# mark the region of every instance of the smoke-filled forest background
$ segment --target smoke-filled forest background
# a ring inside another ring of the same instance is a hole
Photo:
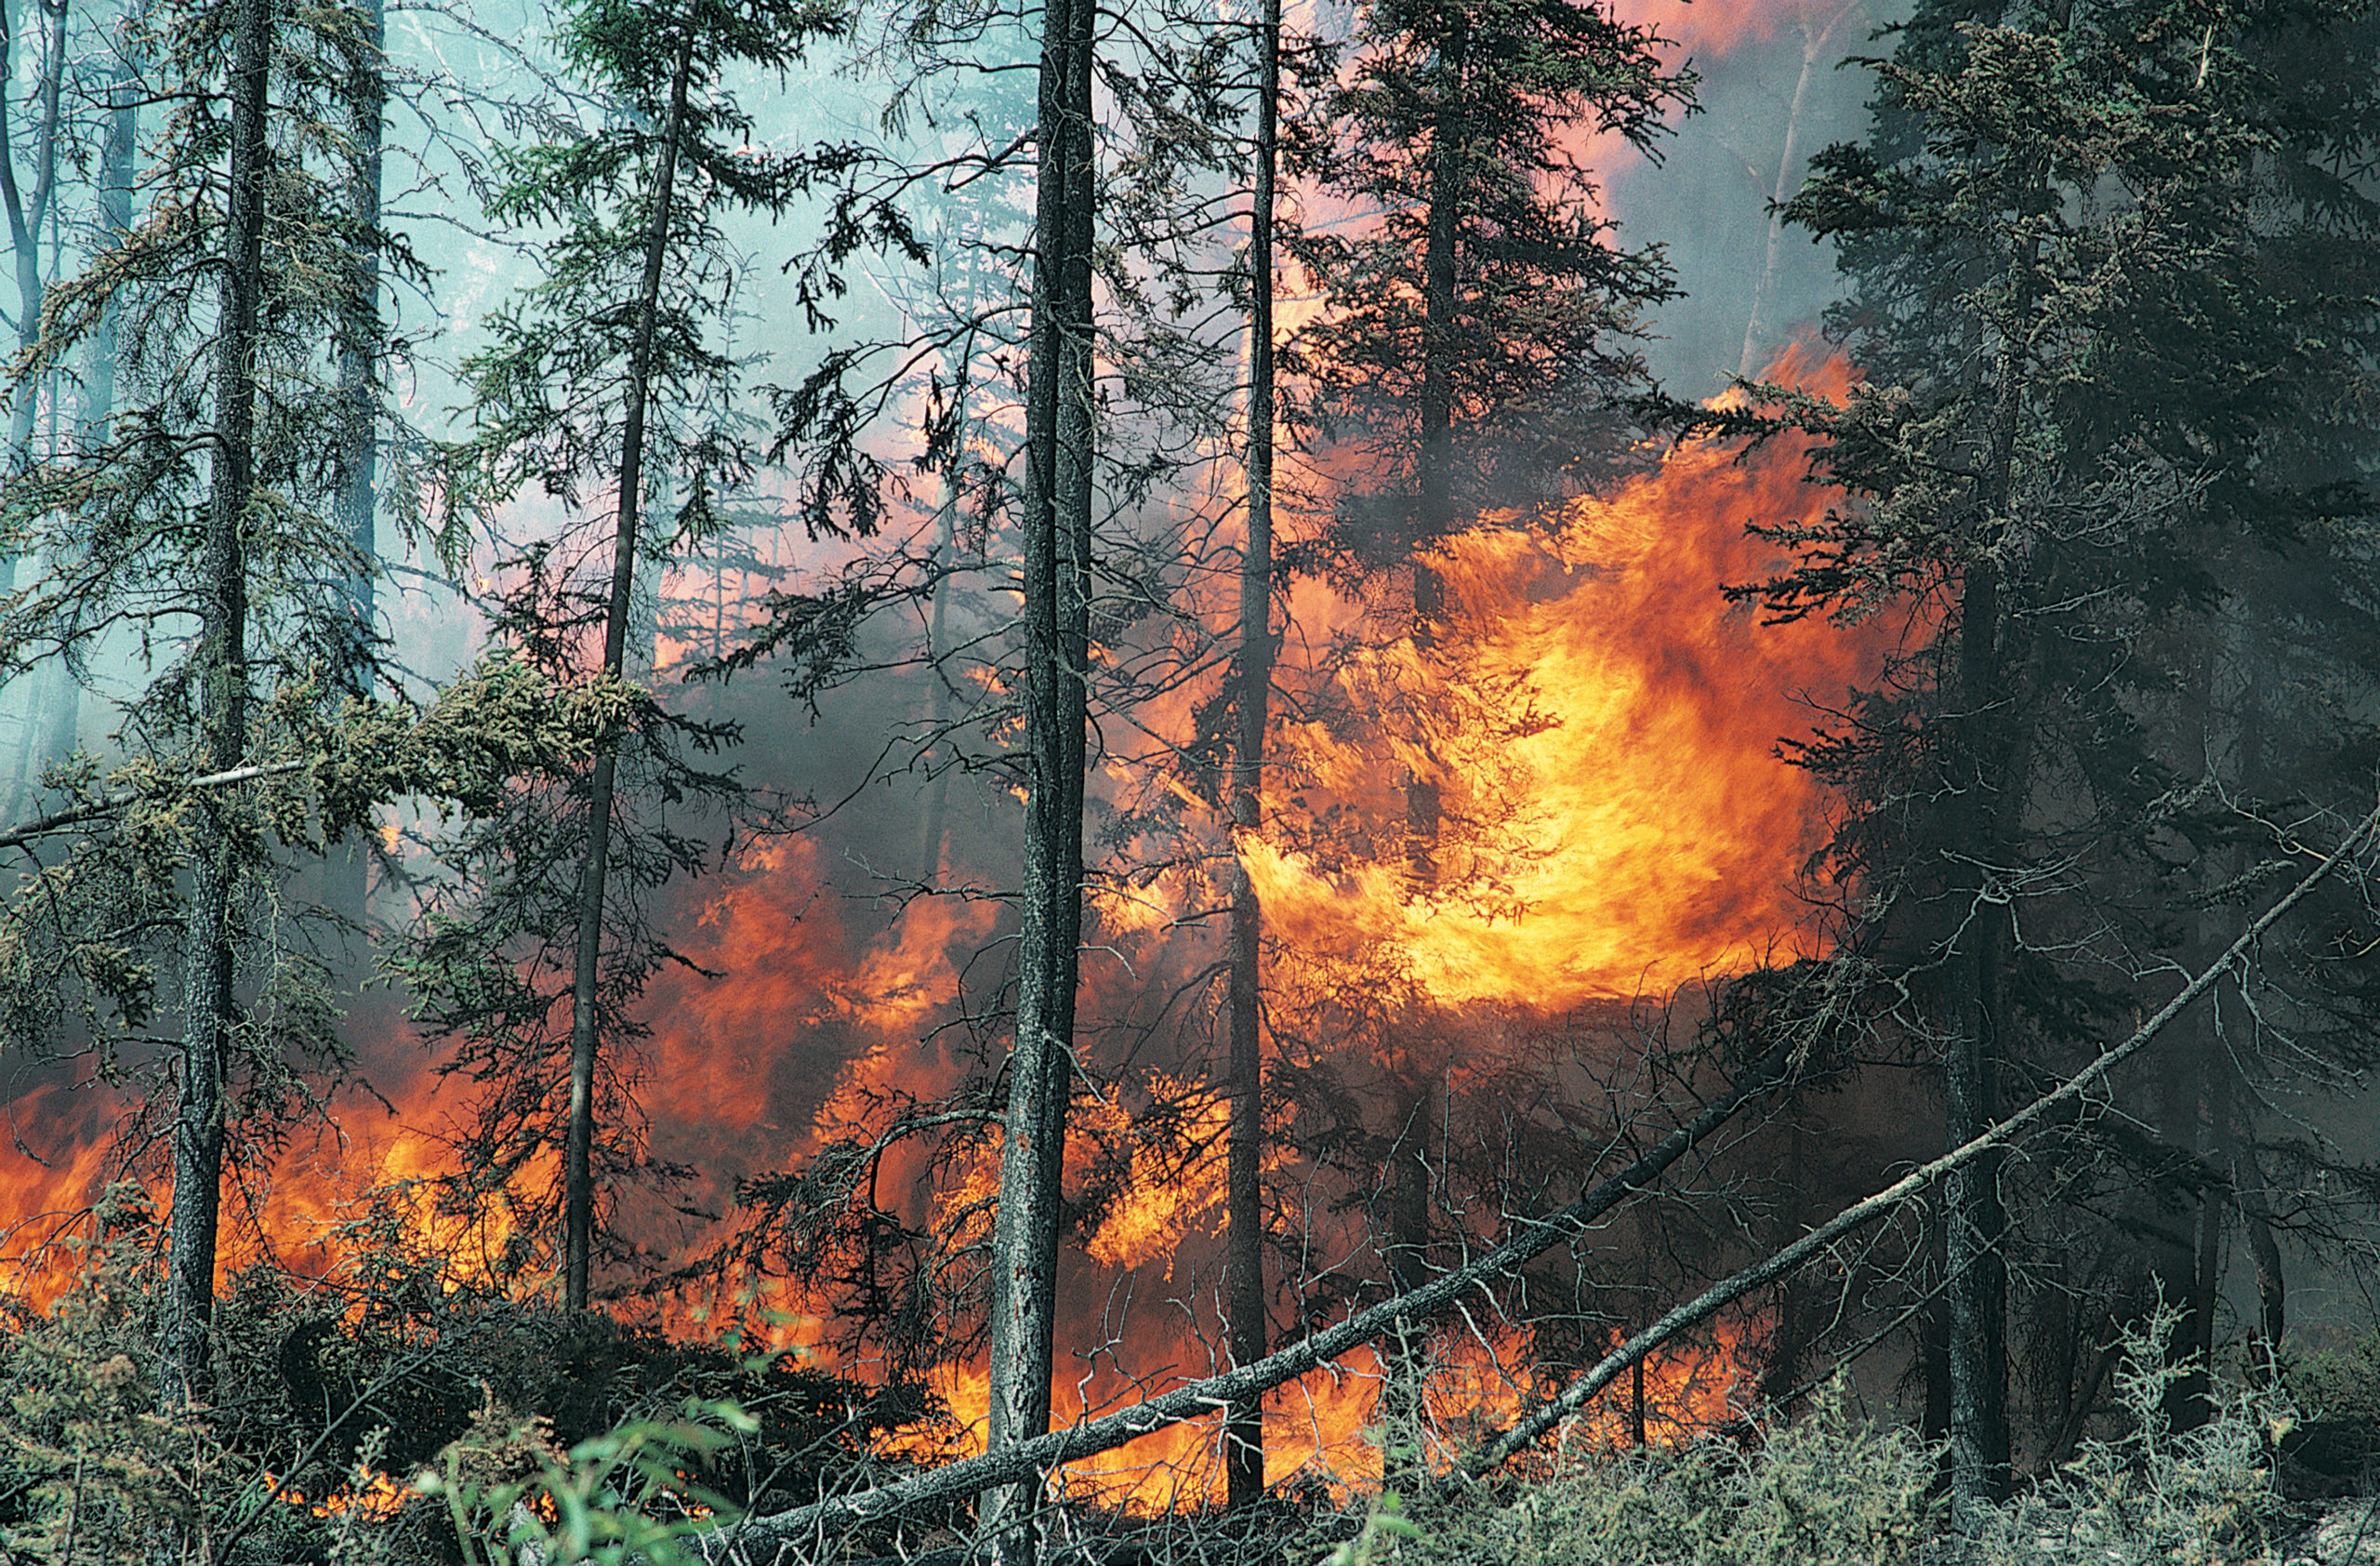
[[[862,7],[839,0],[555,0],[552,5],[7,0],[0,160],[13,280],[0,515],[0,1087],[10,1132],[0,1194],[0,1540],[14,1559],[849,1559],[1291,1556],[1899,1560],[1939,1533],[1990,1558],[2266,1559],[2307,1497],[2368,1490],[2380,1379],[2372,1330],[2380,558],[2369,478],[2380,450],[2380,19],[2348,0],[1827,0]]]

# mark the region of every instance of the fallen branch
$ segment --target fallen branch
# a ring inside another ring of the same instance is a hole
[[[1625,1169],[1552,1216],[1526,1221],[1501,1245],[1408,1293],[1377,1304],[1256,1362],[1183,1387],[1104,1416],[891,1484],[735,1523],[696,1540],[707,1560],[724,1560],[747,1547],[779,1548],[907,1509],[969,1497],[992,1487],[1034,1480],[1063,1464],[1096,1454],[1175,1423],[1217,1413],[1310,1372],[1404,1323],[1423,1320],[1483,1281],[1510,1272],[1556,1245],[1576,1238],[1628,1197],[1652,1185],[1676,1161],[1786,1077],[1795,1052],[1781,1048],[1754,1066],[1743,1081]]]
[[[694,1540],[706,1560],[724,1561],[750,1547],[779,1550],[804,1542],[826,1544],[826,1533],[913,1507],[963,1499],[995,1486],[1024,1481],[1179,1422],[1216,1413],[1319,1367],[1404,1322],[1426,1319],[1482,1281],[1509,1272],[1567,1239],[1658,1177],[1674,1161],[1784,1076],[1792,1052],[1780,1050],[1763,1060],[1742,1082],[1628,1168],[1552,1217],[1530,1221],[1504,1244],[1406,1294],[1387,1300],[1253,1364],[1185,1386],[1102,1417],[892,1484],[736,1523]],[[1724,1281],[1625,1342],[1554,1400],[1461,1466],[1446,1485],[1454,1489],[1494,1468],[1574,1413],[1649,1351],[1900,1205],[1931,1183],[2037,1124],[2137,1054],[2380,826],[2378,807],[2334,852],[2122,1043],[2104,1053],[2075,1077],[1974,1139],[1863,1201],[1783,1250]]]
[[[2362,840],[2380,828],[2380,808],[2376,808],[2340,845],[2124,1042],[2104,1052],[2075,1076],[1972,1140],[1913,1171],[1768,1257],[1724,1280],[1621,1344],[1557,1395],[1462,1463],[1441,1485],[1442,1492],[1454,1491],[1497,1467],[1572,1414],[1646,1355],[1680,1333],[1707,1320],[1729,1304],[1789,1274],[1813,1256],[1911,1200],[1922,1189],[2072,1103],[2149,1043],[2249,950],[2265,933],[2349,856]]]
[[[54,812],[0,834],[0,849],[17,846],[67,827],[119,811],[143,799],[176,790],[226,787],[303,770],[307,763],[296,760],[236,768],[159,788],[120,790],[99,800]]]

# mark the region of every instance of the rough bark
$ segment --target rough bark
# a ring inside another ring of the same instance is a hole
[[[245,527],[254,478],[255,365],[261,293],[271,20],[268,0],[240,0],[231,33],[231,126],[224,253],[220,271],[208,502],[201,551],[199,631],[193,662],[200,749],[198,771],[230,772],[245,763],[247,714]],[[163,1395],[167,1407],[186,1405],[205,1396],[225,1136],[225,1099],[235,1012],[231,907],[237,859],[231,801],[211,790],[195,797],[196,843],[184,929],[183,1032],[178,1050],[171,1203],[168,1219],[168,1292]]]
[[[590,782],[587,843],[577,895],[572,1019],[571,1074],[564,1165],[565,1305],[575,1311],[588,1306],[594,1215],[592,1160],[594,1084],[599,1038],[598,994],[611,823],[616,786],[616,742],[599,750]],[[676,167],[685,118],[694,46],[691,32],[679,45],[648,229],[626,385],[611,579],[605,617],[602,672],[616,679],[624,668],[638,542],[651,364],[662,273],[668,246]]]
[[[1266,0],[1259,24],[1262,48],[1250,248],[1251,313],[1247,471],[1249,520],[1239,583],[1240,655],[1232,809],[1234,833],[1251,838],[1263,829],[1265,750],[1274,653],[1271,621],[1275,379],[1273,242],[1280,66],[1281,0]],[[1230,1103],[1226,1155],[1226,1317],[1232,1363],[1246,1367],[1264,1358],[1268,1337],[1263,1269],[1262,1000],[1262,909],[1244,859],[1235,863],[1231,907],[1227,1090]],[[1259,1498],[1265,1489],[1262,1398],[1234,1403],[1224,1420],[1226,1503],[1239,1506]]]
[[[2003,716],[2009,703],[2003,683],[2016,662],[2002,643],[2004,608],[1997,551],[2004,541],[1992,531],[1976,540],[1962,587],[1948,796],[1948,938],[1944,976],[1945,1141],[1955,1148],[1980,1136],[1995,1119],[2003,1006],[2003,979],[2011,936],[2007,897],[1990,884],[1988,867],[2005,864],[2005,815],[2021,794],[2026,746]],[[1953,1528],[1964,1531],[2007,1491],[2011,1467],[2007,1405],[2005,1217],[2001,1192],[2002,1159],[1988,1155],[1966,1163],[1945,1189],[1946,1292],[1950,1306],[1950,1466]],[[2027,351],[2012,326],[2003,326],[1994,365],[1995,384],[1977,504],[1985,529],[1998,529],[2009,512]],[[2014,324],[2028,319],[2038,246],[2028,243],[2013,259]]]
[[[1082,817],[1087,709],[1092,439],[1091,243],[1094,196],[1091,121],[1093,7],[1090,0],[1049,0],[1039,59],[1040,160],[1038,180],[1026,432],[1029,476],[1025,577],[1027,814],[1016,1022],[1009,1063],[1000,1179],[992,1243],[987,1448],[992,1454],[1018,1449],[1044,1434],[1050,1424],[1061,1185],[1081,933]],[[1004,1566],[1031,1566],[1037,1555],[1040,1483],[1022,1475],[985,1498],[978,1539]]]
[[[1959,766],[1950,917],[1956,921],[1945,971],[1947,1036],[1944,1043],[1945,1142],[1954,1148],[1972,1141],[1991,1124],[1997,1107],[1995,1008],[2003,908],[1986,895],[1983,871],[1991,840],[1986,790],[1987,713],[1998,698],[1993,642],[1999,614],[1996,572],[1986,560],[1970,566],[1962,602]],[[1950,1308],[1950,1450],[1954,1525],[1963,1527],[2005,1490],[2009,1459],[2006,1416],[2004,1213],[2000,1196],[2000,1161],[1981,1157],[1964,1165],[1945,1189],[1947,1294]]]

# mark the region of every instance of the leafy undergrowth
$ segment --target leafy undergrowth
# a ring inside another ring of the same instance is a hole
[[[159,1412],[153,1245],[148,1216],[128,1201],[82,1250],[79,1282],[44,1312],[20,1308],[0,1326],[0,1554],[13,1566],[73,1566],[137,1559],[427,1566],[692,1560],[691,1538],[742,1509],[774,1511],[903,1471],[871,1455],[895,1431],[914,1452],[942,1416],[929,1401],[841,1381],[779,1356],[745,1356],[455,1290],[393,1254],[377,1262],[369,1289],[336,1297],[266,1273],[242,1280],[221,1309],[216,1402],[203,1410]],[[2202,1429],[2170,1435],[2160,1417],[2170,1377],[2155,1330],[2131,1347],[2119,1388],[2121,1438],[2093,1444],[1961,1538],[1945,1533],[1937,1453],[1907,1432],[1855,1417],[1837,1388],[1755,1439],[1582,1459],[1439,1505],[1399,1506],[1393,1496],[1338,1512],[1316,1491],[1233,1514],[1128,1519],[1074,1507],[1051,1518],[1050,1566],[2380,1566],[2380,1540],[2361,1501],[2320,1514],[2290,1508],[2273,1476],[2299,1420],[2281,1395],[2232,1395]],[[965,1512],[948,1508],[827,1542],[817,1561],[964,1560]],[[2324,1371],[2331,1420],[2365,1417],[2349,1364]]]

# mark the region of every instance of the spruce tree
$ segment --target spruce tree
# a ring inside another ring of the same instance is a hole
[[[755,151],[753,123],[723,79],[730,71],[787,72],[813,41],[843,33],[847,12],[821,0],[694,0],[661,7],[618,0],[585,0],[563,10],[559,42],[566,62],[612,112],[611,124],[506,154],[493,217],[552,231],[540,248],[544,277],[491,320],[495,343],[466,364],[475,432],[443,455],[458,506],[488,516],[532,486],[574,512],[609,513],[594,580],[575,577],[572,544],[540,543],[509,560],[516,585],[498,610],[496,631],[558,673],[578,662],[581,635],[599,648],[591,673],[615,681],[626,671],[639,564],[718,529],[717,502],[748,479],[756,457],[734,407],[735,365],[716,333],[741,279],[719,222],[730,210],[776,215],[846,158],[836,148],[788,155]],[[645,724],[604,750],[563,799],[532,800],[455,846],[461,876],[429,919],[426,945],[403,961],[434,1028],[466,1041],[449,1068],[490,1087],[473,1140],[476,1180],[506,1181],[541,1152],[560,1152],[558,1200],[564,1302],[586,1307],[596,1253],[599,1174],[605,1162],[599,1119],[626,1129],[631,1075],[613,1056],[635,1034],[628,1009],[668,949],[643,934],[635,896],[621,897],[616,870],[640,892],[706,861],[700,840],[660,827],[622,843],[624,760],[661,793],[733,794],[732,782],[687,764],[681,746],[714,747],[728,736],[647,707]],[[665,531],[646,520],[646,506],[666,488],[684,498]]]
[[[1322,290],[1323,314],[1293,345],[1289,362],[1315,437],[1362,475],[1341,494],[1327,548],[1307,557],[1359,579],[1387,577],[1404,583],[1405,623],[1391,627],[1426,662],[1442,633],[1446,604],[1432,554],[1437,543],[1490,507],[1534,508],[1610,472],[1628,429],[1614,404],[1645,384],[1635,343],[1641,309],[1670,295],[1669,274],[1658,249],[1622,250],[1569,143],[1592,132],[1612,133],[1651,154],[1668,112],[1690,101],[1692,77],[1661,63],[1659,34],[1596,5],[1522,0],[1458,7],[1379,0],[1359,9],[1338,85],[1301,139],[1297,166],[1365,214],[1360,224],[1292,235],[1289,250]],[[1378,1145],[1381,1243],[1395,1291],[1415,1288],[1427,1276],[1432,1151],[1440,1121],[1430,1065],[1411,1040],[1382,1043],[1395,1083]],[[1431,720],[1408,709],[1396,716],[1416,724],[1401,838],[1416,896],[1439,893],[1444,780]],[[1388,1388],[1411,1402],[1414,1373],[1405,1353]]]

